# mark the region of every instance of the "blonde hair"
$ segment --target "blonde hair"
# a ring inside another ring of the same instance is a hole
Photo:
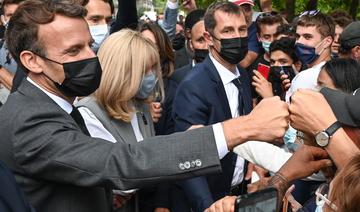
[[[131,122],[131,113],[135,111],[134,104],[135,97],[141,85],[141,82],[148,67],[153,64],[152,69],[157,76],[161,94],[163,97],[163,84],[162,80],[159,55],[156,47],[149,41],[142,37],[140,33],[129,29],[125,29],[111,35],[104,41],[99,50],[98,53],[99,60],[103,71],[100,85],[95,93],[95,97],[98,103],[106,109],[110,117],[128,122]],[[153,97],[149,97],[148,102]]]

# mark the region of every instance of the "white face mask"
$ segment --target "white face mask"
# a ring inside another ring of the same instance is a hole
[[[90,31],[91,35],[94,40],[94,42],[92,48],[94,52],[97,52],[100,47],[100,46],[105,39],[109,36],[109,26],[105,24],[103,25],[99,25],[89,26]]]

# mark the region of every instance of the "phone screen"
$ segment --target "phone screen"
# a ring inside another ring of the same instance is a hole
[[[235,212],[276,212],[277,210],[277,203],[278,199],[277,194],[277,190],[274,188],[269,188],[262,190],[252,193],[240,196],[236,199],[235,210]]]
[[[264,78],[268,80],[270,69],[270,67],[264,64],[260,63],[259,62],[257,70],[264,76]]]

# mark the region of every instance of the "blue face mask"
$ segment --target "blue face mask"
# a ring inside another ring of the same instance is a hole
[[[296,134],[297,130],[296,130],[290,126],[288,130],[286,132],[283,138],[285,145],[291,152],[295,152],[298,147],[298,145],[299,144],[295,143],[296,138]]]
[[[89,26],[90,31],[91,35],[94,40],[92,47],[91,47],[94,52],[97,52],[100,47],[100,46],[105,39],[109,36],[109,26],[105,24],[103,25],[101,25]]]
[[[267,41],[262,41],[262,46],[266,53],[269,53],[269,49],[271,44],[271,42]]]
[[[152,71],[148,74],[146,74],[142,80],[139,91],[138,92],[136,95],[137,98],[142,99],[146,99],[150,96],[153,91],[157,81],[157,78],[153,71]]]
[[[324,48],[320,53],[316,53],[316,48],[322,44],[323,42],[322,40],[317,46],[313,47],[308,46],[300,43],[296,43],[295,46],[295,52],[297,56],[303,64],[307,65],[312,63],[317,59],[318,59],[320,55],[324,50]]]

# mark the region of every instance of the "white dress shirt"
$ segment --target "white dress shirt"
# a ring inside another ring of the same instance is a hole
[[[209,54],[212,61],[216,69],[219,74],[225,90],[231,112],[232,118],[235,118],[239,116],[238,109],[238,97],[239,91],[232,81],[240,76],[239,70],[236,67],[235,73],[232,72],[219,63],[211,54]],[[234,186],[241,183],[243,179],[244,175],[244,159],[239,156],[238,155],[235,167],[232,181],[231,185]]]

